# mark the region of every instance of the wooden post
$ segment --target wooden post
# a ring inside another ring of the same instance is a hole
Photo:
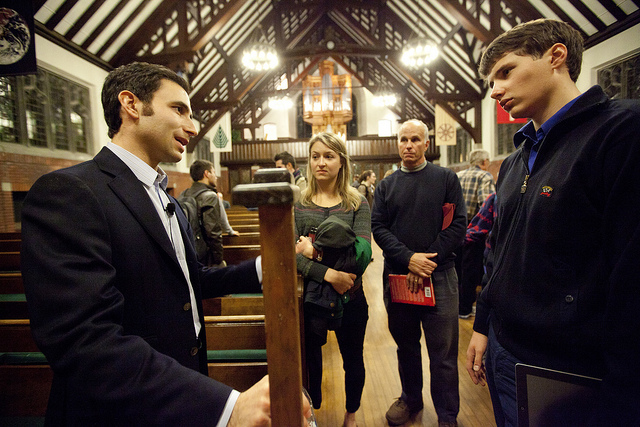
[[[285,169],[266,169],[257,171],[253,181],[262,183],[239,185],[233,189],[234,202],[249,207],[258,207],[259,211],[265,317],[266,341],[271,404],[271,420],[273,426],[294,426],[301,425],[303,417],[302,406],[302,371],[300,329],[295,252],[293,204],[299,196],[299,188],[290,184],[290,173]],[[280,181],[275,183],[266,181]]]

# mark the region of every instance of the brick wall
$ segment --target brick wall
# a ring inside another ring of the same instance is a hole
[[[62,159],[0,152],[0,181],[1,185],[0,198],[0,232],[11,232],[20,230],[20,224],[14,221],[14,215],[13,192],[27,192],[39,177],[49,172],[74,165],[77,161]],[[169,192],[173,195],[177,195],[186,188],[190,186],[192,181],[189,174],[168,171],[169,179]]]

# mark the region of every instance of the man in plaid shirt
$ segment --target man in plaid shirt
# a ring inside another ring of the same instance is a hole
[[[470,167],[457,173],[461,185],[466,206],[467,222],[470,223],[484,202],[496,190],[492,175],[487,171],[490,164],[488,151],[482,150],[474,150],[469,153]],[[472,315],[472,307],[476,297],[476,287],[481,283],[483,275],[483,259],[484,243],[473,242],[464,244],[460,251],[461,255],[456,263],[459,279],[459,316],[466,319]]]

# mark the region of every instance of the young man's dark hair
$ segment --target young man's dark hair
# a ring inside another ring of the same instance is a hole
[[[291,154],[286,151],[279,153],[274,156],[274,162],[277,162],[278,160],[282,161],[283,165],[283,166],[287,167],[286,166],[289,162],[295,170],[296,168],[296,163],[295,159]]]
[[[190,176],[194,182],[199,181],[204,177],[204,173],[213,169],[215,165],[211,162],[206,160],[197,160],[193,162],[190,168]]]
[[[109,128],[108,135],[110,139],[119,131],[122,124],[120,113],[121,106],[118,96],[124,90],[130,91],[144,103],[145,107],[149,106],[154,94],[159,88],[163,79],[169,80],[178,84],[188,93],[189,89],[188,83],[173,71],[161,65],[137,62],[117,67],[108,75],[103,86],[101,95],[105,119]],[[144,115],[153,115],[153,109],[146,108],[142,110]]]
[[[562,22],[551,20],[540,19],[534,21],[523,23],[514,27],[509,31],[498,36],[483,53],[479,67],[479,72],[482,77],[486,78],[497,61],[507,54],[526,55],[536,58],[541,58],[544,53],[556,43],[561,43],[565,45],[568,51],[566,63],[571,79],[576,82],[581,72],[582,54],[584,49],[582,36],[577,30]]]

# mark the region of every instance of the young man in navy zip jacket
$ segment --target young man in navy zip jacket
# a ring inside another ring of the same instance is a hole
[[[513,138],[518,149],[502,163],[497,186],[496,207],[498,214],[492,235],[494,264],[493,274],[479,298],[474,330],[467,353],[467,370],[475,384],[489,382],[497,425],[517,425],[515,364],[519,362],[601,378],[602,384],[600,402],[586,423],[597,425],[640,425],[640,388],[635,384],[640,364],[640,317],[636,314],[640,301],[640,261],[640,224],[637,217],[640,204],[640,103],[632,101],[612,101],[598,85],[581,94],[575,83],[580,72],[583,47],[581,35],[567,24],[549,20],[538,20],[519,25],[495,39],[483,54],[479,70],[491,87],[491,95],[512,117],[532,119]]]

